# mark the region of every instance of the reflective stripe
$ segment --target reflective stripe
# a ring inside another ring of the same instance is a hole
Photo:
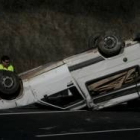
[[[8,68],[3,67],[3,66],[4,65],[0,64],[0,70],[6,70],[14,72],[14,68],[11,64]]]

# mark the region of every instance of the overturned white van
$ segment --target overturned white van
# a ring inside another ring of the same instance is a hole
[[[109,33],[105,33],[95,39],[93,48],[83,53],[70,57],[58,62],[52,64],[39,66],[39,67],[23,73],[18,75],[8,71],[0,71],[0,109],[4,109],[20,107],[36,103],[47,107],[51,107],[64,110],[67,109],[73,110],[80,109],[87,107],[91,109],[96,110],[116,105],[136,99],[140,97],[140,44],[138,41],[131,41],[128,43],[124,43],[118,36]]]

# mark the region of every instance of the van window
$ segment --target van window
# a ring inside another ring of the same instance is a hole
[[[42,100],[54,105],[61,107],[63,107],[63,108],[76,103],[82,100],[83,100],[83,98],[75,86],[71,87],[67,89],[63,90],[52,95],[47,97],[47,98],[42,99]]]
[[[129,86],[135,83],[136,83],[137,79],[139,75],[139,68],[137,67],[132,67],[134,68],[129,68],[129,69],[118,72],[101,78],[99,79],[93,80],[95,81],[90,81],[87,83],[86,84],[88,90],[91,96],[94,97],[102,95],[108,94],[113,91],[117,90],[121,88]]]

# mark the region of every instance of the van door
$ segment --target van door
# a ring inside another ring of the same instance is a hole
[[[139,97],[138,89],[138,85],[137,83],[139,76],[139,68],[140,67],[136,66],[134,67],[133,67],[123,70],[120,71],[95,80],[87,82],[86,85],[89,92],[92,98],[95,105],[99,105],[99,108],[110,106],[131,100]]]
[[[49,96],[46,95],[46,96],[41,100],[47,104],[45,105],[48,105],[56,108],[63,109],[69,109],[80,108],[78,109],[85,107],[86,105],[86,103],[78,88],[74,85],[72,84],[70,87],[69,85],[67,89],[62,89],[64,90],[58,91],[59,92],[53,94]]]

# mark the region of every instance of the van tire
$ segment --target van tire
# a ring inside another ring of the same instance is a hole
[[[100,37],[103,33],[99,32],[100,33],[95,33],[95,34],[90,36],[88,40],[88,47],[94,49],[98,47],[98,41]]]
[[[9,100],[14,99],[19,95],[21,87],[22,86],[20,78],[13,72],[2,70],[0,72],[0,97],[3,99]]]
[[[114,32],[105,32],[104,34],[100,36],[98,43],[98,49],[102,56],[103,55],[105,57],[111,57],[119,54],[121,51],[124,45],[124,44],[121,39],[119,35]]]

